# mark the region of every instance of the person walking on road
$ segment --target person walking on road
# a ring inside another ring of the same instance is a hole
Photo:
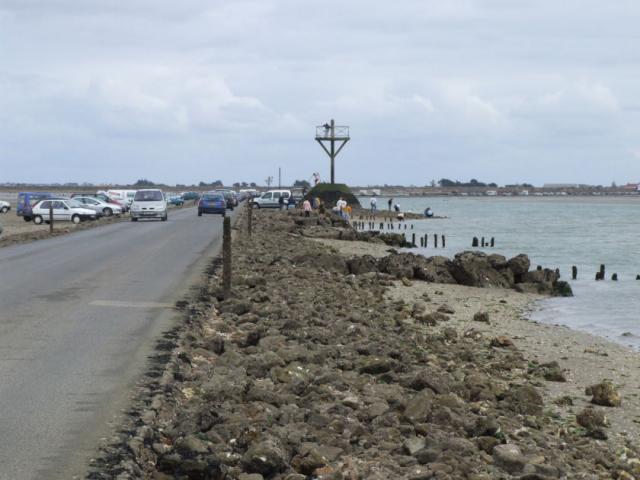
[[[376,212],[377,208],[377,200],[375,196],[375,194],[370,200],[371,213],[373,214]]]

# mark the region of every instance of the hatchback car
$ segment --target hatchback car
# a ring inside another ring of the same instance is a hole
[[[227,203],[222,193],[217,193],[211,192],[209,193],[205,193],[201,198],[198,203],[198,216],[202,216],[202,214],[220,214],[224,217],[226,215]]]
[[[101,216],[102,215],[109,217],[113,215],[121,215],[123,210],[119,205],[109,204],[99,199],[90,197],[75,197],[72,199],[82,204],[85,208],[93,210]]]
[[[44,222],[48,223],[52,213],[54,221],[70,221],[77,224],[84,220],[95,220],[97,217],[97,213],[90,209],[85,208],[84,205],[72,199],[47,199],[39,202],[32,208],[33,222],[38,225]]]
[[[6,213],[10,210],[11,206],[9,202],[4,201],[0,201],[0,213]]]

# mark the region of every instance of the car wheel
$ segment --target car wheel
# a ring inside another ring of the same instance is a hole
[[[253,206],[255,208],[261,209],[259,208],[261,208],[259,203],[254,203]]]
[[[26,222],[30,222],[32,221],[32,217],[28,216],[24,216],[23,219]]]
[[[43,217],[39,215],[37,215],[33,218],[33,222],[37,225],[39,225],[43,223]],[[26,220],[26,217],[25,218]]]
[[[137,222],[138,220],[139,219],[135,217],[131,217],[131,221],[133,222]]]
[[[113,215],[113,210],[111,208],[107,207],[108,208],[104,208],[103,212],[106,217],[109,217]]]
[[[77,225],[78,224],[81,222],[81,219],[79,215],[73,215],[71,219],[72,222]]]
[[[198,216],[201,217],[202,215],[202,211],[199,210],[198,212]]]
[[[5,208],[4,206],[1,210],[1,212],[4,214],[8,212],[9,210],[9,208],[5,206]]]
[[[164,217],[162,217],[162,221],[166,221],[168,220],[168,216],[166,213]]]

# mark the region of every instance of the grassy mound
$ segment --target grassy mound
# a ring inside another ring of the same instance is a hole
[[[320,183],[308,192],[305,198],[310,199],[317,197],[321,199],[324,204],[333,207],[341,196],[347,203],[353,207],[360,206],[358,199],[354,195],[346,184],[340,184]]]

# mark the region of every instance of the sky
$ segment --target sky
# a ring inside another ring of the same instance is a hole
[[[172,184],[222,179],[226,184],[241,181],[262,183],[282,169],[282,183],[311,178],[315,170],[327,181],[330,160],[314,140],[315,127],[335,117],[336,124],[350,126],[351,140],[336,159],[336,180],[355,185],[384,184],[424,185],[441,178],[505,183],[584,183],[605,185],[640,181],[640,38],[640,3],[635,0],[424,0],[372,1],[232,0],[0,0],[0,182],[96,182],[129,183],[141,178]]]

